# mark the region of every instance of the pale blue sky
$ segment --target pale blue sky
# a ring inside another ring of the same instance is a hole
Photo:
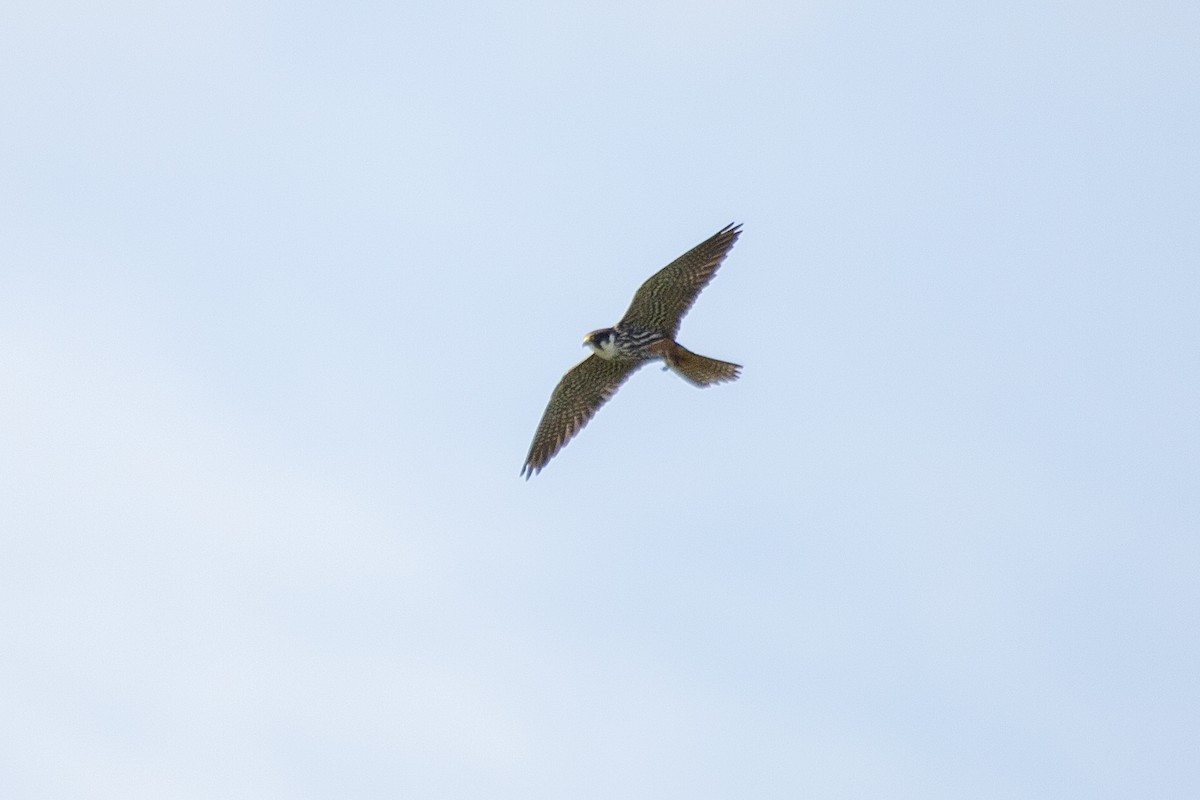
[[[1194,2],[519,3],[42,3],[0,10],[0,644],[0,796],[7,798],[1180,798],[1200,795],[1200,421],[1200,54],[1200,11]],[[741,382],[701,391],[658,369],[646,369],[533,481],[517,475],[539,416],[558,377],[582,357],[581,336],[617,320],[642,279],[731,220],[745,223],[743,238],[681,328],[684,345],[746,366]]]

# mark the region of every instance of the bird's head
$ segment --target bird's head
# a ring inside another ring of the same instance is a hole
[[[612,359],[616,353],[616,345],[615,347],[616,334],[615,330],[611,328],[607,328],[594,331],[588,334],[583,341],[583,345],[589,347],[598,355],[606,359]]]

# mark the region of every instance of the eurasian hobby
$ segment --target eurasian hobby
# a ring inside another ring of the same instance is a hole
[[[708,284],[740,234],[740,225],[729,225],[655,274],[639,288],[623,318],[614,327],[592,331],[582,341],[594,353],[566,373],[555,389],[537,429],[521,474],[527,479],[544,468],[551,458],[584,426],[632,373],[649,361],[662,358],[666,366],[696,386],[703,387],[739,378],[741,366],[692,353],[674,341],[681,321],[702,289]]]

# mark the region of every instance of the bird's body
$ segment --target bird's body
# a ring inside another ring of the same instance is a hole
[[[659,271],[640,287],[624,317],[615,326],[594,331],[585,336],[584,342],[594,353],[567,373],[556,387],[539,425],[522,471],[526,478],[540,471],[557,452],[583,427],[629,376],[648,361],[662,359],[667,366],[695,385],[702,387],[738,378],[741,366],[691,353],[675,341],[679,325],[699,293],[711,279],[740,234],[740,226],[730,225]]]
[[[658,356],[663,344],[669,340],[663,333],[636,328],[616,327],[595,331],[585,337],[584,344],[592,348],[597,355],[608,360],[640,362]]]

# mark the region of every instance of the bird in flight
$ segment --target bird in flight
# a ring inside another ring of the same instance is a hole
[[[675,341],[680,323],[702,289],[709,283],[740,234],[741,226],[731,224],[661,269],[640,286],[623,318],[615,326],[590,332],[582,342],[594,352],[565,374],[555,389],[538,427],[521,473],[527,479],[538,472],[577,434],[632,373],[649,361],[662,358],[665,365],[696,386],[703,387],[739,378],[741,366],[692,353]]]

